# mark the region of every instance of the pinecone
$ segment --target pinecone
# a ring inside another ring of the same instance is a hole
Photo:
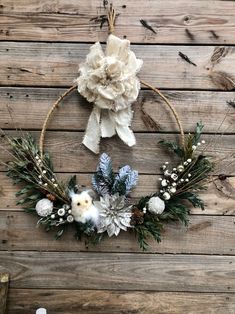
[[[133,225],[142,224],[144,221],[144,213],[136,207],[134,207],[132,208],[132,212],[131,223],[129,224]]]
[[[55,202],[56,198],[53,194],[47,194],[46,196],[49,200],[53,202],[54,200]]]

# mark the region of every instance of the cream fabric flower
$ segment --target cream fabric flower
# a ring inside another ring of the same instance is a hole
[[[131,109],[131,104],[137,99],[140,88],[140,83],[136,75],[139,71],[142,65],[142,60],[136,58],[135,54],[130,49],[130,42],[127,40],[123,40],[113,35],[109,35],[105,53],[102,48],[100,43],[96,43],[91,47],[85,63],[81,64],[79,71],[80,75],[77,80],[78,92],[90,102],[94,103],[94,109],[89,119],[86,134],[83,143],[95,153],[99,153],[99,143],[100,137],[110,137],[117,133],[122,140],[130,146],[135,145],[135,139],[133,133],[129,128],[132,118],[133,113]]]

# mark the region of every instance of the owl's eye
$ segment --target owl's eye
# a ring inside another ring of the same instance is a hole
[[[80,206],[81,205],[79,201],[77,204],[77,206]]]
[[[85,200],[85,203],[88,203],[88,200]]]

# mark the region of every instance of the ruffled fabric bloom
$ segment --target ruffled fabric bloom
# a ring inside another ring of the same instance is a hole
[[[117,133],[122,140],[128,145],[131,146],[135,144],[135,137],[129,127],[131,123],[133,114],[131,108],[131,104],[137,99],[140,88],[140,82],[136,75],[139,71],[142,65],[142,60],[136,58],[134,52],[130,50],[130,43],[127,39],[123,40],[113,35],[109,35],[105,52],[103,50],[100,43],[98,42],[91,46],[90,51],[86,58],[86,62],[80,65],[80,75],[77,80],[78,92],[90,102],[94,103],[94,108],[89,119],[85,137],[83,143],[95,153],[99,153],[99,143],[100,137],[110,137]]]

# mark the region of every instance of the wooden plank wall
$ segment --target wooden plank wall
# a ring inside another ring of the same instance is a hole
[[[53,240],[53,236],[35,228],[35,218],[28,215],[15,205],[15,193],[17,189],[5,176],[4,167],[0,166],[0,272],[10,272],[10,291],[6,313],[13,314],[35,313],[37,307],[46,307],[49,313],[103,313],[178,313],[234,313],[235,309],[235,192],[234,144],[235,140],[235,45],[235,1],[189,0],[112,0],[119,14],[116,23],[116,34],[122,38],[129,38],[137,55],[145,61],[140,74],[141,78],[162,89],[178,110],[186,132],[192,132],[196,122],[201,120],[206,124],[204,137],[207,143],[207,151],[217,159],[218,164],[213,181],[202,196],[207,206],[204,212],[192,208],[191,224],[187,229],[173,223],[166,227],[161,245],[152,242],[149,252],[144,253],[139,250],[134,237],[126,233],[115,239],[105,240],[101,245],[94,247],[76,242],[71,231],[60,241]],[[90,44],[98,40],[105,42],[108,26],[101,28],[94,18],[105,13],[102,0],[0,0],[0,128],[13,135],[15,128],[30,130],[37,136],[49,107],[66,88],[71,85],[78,72],[78,66],[88,51]],[[135,111],[133,126],[137,139],[137,145],[132,150],[116,139],[102,140],[101,149],[109,152],[113,158],[115,167],[128,162],[141,173],[139,185],[131,196],[135,198],[155,190],[158,182],[159,166],[169,157],[157,143],[162,138],[172,139],[178,137],[176,124],[160,99],[147,90],[142,90],[134,107]],[[76,172],[82,184],[90,184],[91,172],[95,169],[97,158],[80,145],[91,108],[75,92],[59,108],[50,124],[46,139],[48,150],[52,153],[57,174],[64,178]],[[140,107],[141,103],[159,126],[158,130],[148,129],[142,121]],[[140,19],[144,19],[155,30],[156,34],[141,26]],[[179,52],[186,54],[196,65],[189,64],[179,56]],[[0,157],[6,162],[9,158],[1,148]]]

